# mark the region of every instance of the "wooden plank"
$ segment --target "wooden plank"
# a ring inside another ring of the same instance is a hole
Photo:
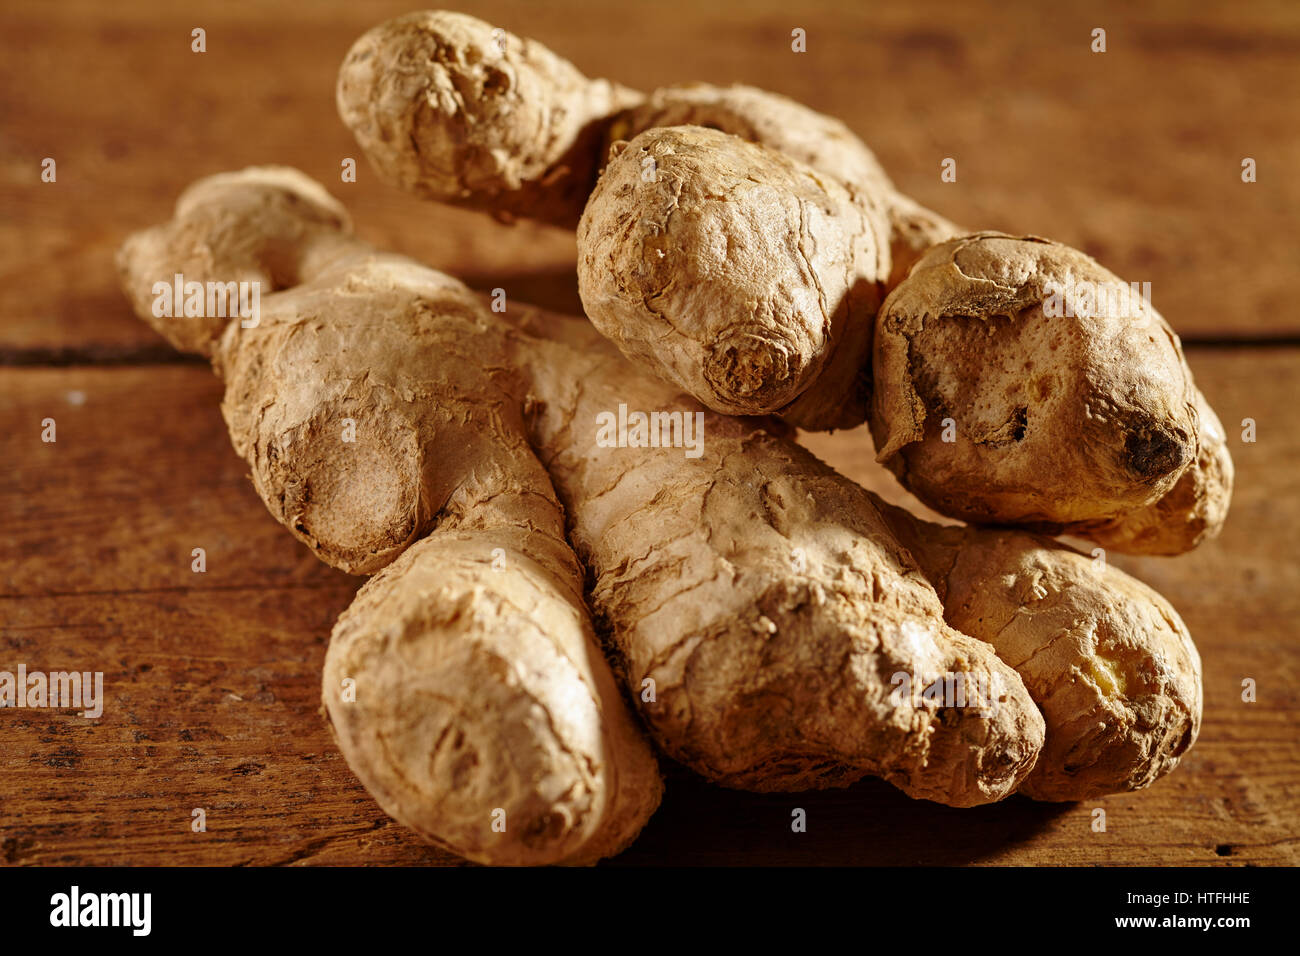
[[[374,805],[334,748],[319,714],[319,675],[329,630],[359,581],[321,565],[267,515],[229,446],[218,408],[220,385],[199,365],[157,368],[5,371],[0,413],[5,480],[0,488],[0,512],[9,517],[0,549],[0,669],[102,671],[106,696],[103,718],[88,721],[72,711],[0,710],[0,759],[5,782],[0,799],[0,860],[6,863],[263,864],[330,859],[341,851],[375,862],[456,861],[416,843]],[[194,808],[206,810],[208,832],[189,831]],[[192,548],[206,549],[206,572],[192,571]],[[56,442],[40,441],[44,418],[54,418]]]
[[[264,512],[228,443],[217,407],[221,388],[201,365],[5,370],[0,379],[0,510],[9,520],[0,542],[0,668],[103,670],[107,705],[98,722],[56,711],[0,710],[0,863],[303,864],[455,863],[386,818],[351,775],[318,714],[318,684],[328,630],[358,582],[321,566]],[[915,802],[874,780],[832,794],[756,795],[720,790],[670,766],[667,800],[639,841],[616,863],[977,863],[1300,863],[1300,706],[1296,627],[1300,588],[1292,543],[1299,504],[1289,489],[1300,458],[1300,440],[1289,423],[1300,349],[1237,349],[1193,352],[1198,380],[1227,423],[1256,418],[1260,441],[1233,445],[1239,479],[1232,517],[1221,539],[1182,559],[1123,562],[1163,591],[1187,620],[1205,659],[1206,710],[1201,739],[1180,768],[1148,791],[1076,805],[1042,805],[1020,798],[968,812]],[[810,439],[817,452],[868,484],[891,487],[871,463],[865,431]],[[810,831],[795,836],[788,826],[793,807],[809,811]],[[1241,676],[1259,680],[1259,704],[1240,702]],[[207,809],[208,832],[189,832],[190,812]],[[58,442],[40,442],[41,420],[56,418]],[[207,572],[190,570],[193,547],[207,548]],[[1096,805],[1109,813],[1106,834],[1089,828]]]
[[[1014,0],[992,5],[945,0],[904,4],[766,0],[725,7],[674,0],[642,5],[566,0],[541,4],[495,0],[458,4],[460,8],[551,45],[593,75],[607,75],[644,88],[691,79],[751,83],[781,91],[844,119],[873,146],[902,188],[965,225],[1047,234],[1091,252],[1126,279],[1151,282],[1154,302],[1186,337],[1295,336],[1300,330],[1289,279],[1300,245],[1292,225],[1300,215],[1300,133],[1290,113],[1300,94],[1300,6],[1281,0],[1243,5],[1227,0],[1191,5],[1174,0],[1143,4]],[[401,0],[361,4],[332,0],[300,6],[145,0],[127,5],[75,0],[58,4],[10,4],[0,11],[0,31],[10,42],[0,70],[0,289],[0,353],[16,359],[158,357],[159,340],[129,316],[117,291],[111,255],[127,232],[166,218],[180,189],[203,174],[260,163],[290,163],[320,179],[353,210],[362,235],[522,299],[560,307],[575,303],[572,235],[526,224],[509,228],[472,214],[415,202],[376,182],[363,160],[358,184],[339,182],[340,161],[358,151],[333,110],[334,73],[351,41],[372,24],[411,7]],[[939,163],[946,156],[958,160],[958,182],[940,183]],[[1239,182],[1243,156],[1259,162],[1259,183]],[[1092,28],[1108,30],[1108,53],[1089,52]],[[57,183],[38,181],[43,157],[57,159]],[[207,29],[207,53],[190,52],[190,30]],[[808,53],[790,52],[790,31],[807,30]]]

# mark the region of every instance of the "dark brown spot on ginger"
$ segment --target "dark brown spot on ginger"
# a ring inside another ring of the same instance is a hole
[[[1195,450],[1191,443],[1164,428],[1143,424],[1130,429],[1125,439],[1124,452],[1124,465],[1127,470],[1144,481],[1154,482],[1180,470],[1191,461]]]

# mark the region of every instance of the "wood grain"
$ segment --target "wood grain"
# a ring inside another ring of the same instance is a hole
[[[546,42],[587,71],[645,88],[691,79],[764,85],[842,118],[871,144],[903,190],[971,228],[996,228],[1052,236],[1093,254],[1127,280],[1152,282],[1153,303],[1188,337],[1295,336],[1300,330],[1289,274],[1300,255],[1300,179],[1300,132],[1291,115],[1300,95],[1300,5],[1288,2],[1128,3],[941,0],[904,4],[750,2],[715,6],[680,0],[625,4],[572,0],[541,3],[463,2],[458,8]],[[340,161],[359,153],[333,110],[334,73],[349,45],[364,29],[411,6],[399,0],[358,4],[335,0],[296,5],[208,0],[181,5],[155,0],[121,5],[74,0],[57,4],[8,4],[0,12],[0,31],[10,41],[0,67],[0,313],[0,349],[38,359],[86,353],[101,358],[156,354],[157,340],[122,311],[111,268],[113,251],[127,232],[166,218],[178,192],[199,176],[258,163],[294,164],[325,183],[348,204],[366,238],[525,300],[561,306],[574,302],[572,235],[525,224],[509,229],[468,213],[411,201],[377,182],[362,159],[359,183],[340,183]],[[1259,162],[1259,182],[1240,182],[1240,162],[1247,155]],[[946,156],[958,160],[958,182],[940,183],[939,164]],[[58,182],[39,182],[42,158],[57,159]],[[207,53],[190,52],[190,30],[207,29]],[[1089,51],[1094,27],[1108,29],[1107,53]],[[790,31],[807,30],[808,53],[790,52]]]

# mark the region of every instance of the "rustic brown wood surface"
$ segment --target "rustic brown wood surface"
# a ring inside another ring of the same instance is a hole
[[[359,154],[333,112],[333,72],[358,33],[409,3],[73,3],[0,6],[0,501],[0,668],[103,670],[108,704],[97,722],[54,710],[0,710],[0,861],[9,864],[451,864],[458,860],[422,845],[375,806],[334,748],[318,712],[318,681],[329,628],[358,582],[321,566],[264,512],[228,442],[218,408],[221,388],[205,367],[179,358],[130,314],[117,290],[111,254],[127,232],[166,217],[178,191],[198,176],[254,163],[288,162],[321,179],[350,206],[362,235],[519,298],[562,306],[575,303],[572,236],[526,223],[509,229],[472,214],[414,203],[375,182],[363,160],[358,184],[339,183],[340,159]],[[1296,395],[1300,321],[1291,293],[1298,248],[1300,136],[1292,117],[1300,89],[1300,7],[1290,3],[986,4],[737,3],[731,10],[680,1],[643,4],[552,3],[462,3],[459,8],[545,41],[589,71],[645,87],[690,78],[763,84],[841,116],[873,145],[902,188],[964,224],[1046,233],[1086,249],[1126,278],[1152,282],[1154,301],[1184,336],[1197,379],[1227,425],[1238,474],[1232,516],[1221,539],[1179,559],[1114,560],[1162,591],[1188,621],[1205,661],[1205,718],[1200,741],[1174,774],[1145,792],[1061,807],[1018,799],[966,812],[915,802],[873,780],[835,793],[757,796],[714,789],[671,767],[665,804],[620,863],[1300,863],[1300,677]],[[873,463],[869,437],[862,431],[806,439],[820,455],[895,501],[906,498]],[[808,54],[789,52],[791,28],[808,30]],[[958,183],[939,182],[941,158],[958,159]],[[790,810],[808,809],[809,832],[790,833]],[[190,29],[207,29],[208,53],[190,53]],[[1108,30],[1108,53],[1088,51],[1093,27]],[[1245,156],[1259,161],[1259,183],[1240,182]],[[42,158],[57,159],[57,183],[39,182]],[[41,442],[42,419],[57,420],[57,443]],[[1258,702],[1241,701],[1242,679],[1258,681]],[[1256,420],[1258,442],[1240,441],[1243,418]],[[207,551],[206,573],[191,571],[192,548]],[[1107,809],[1107,833],[1090,829],[1096,806]],[[206,810],[208,832],[191,832],[193,809]]]

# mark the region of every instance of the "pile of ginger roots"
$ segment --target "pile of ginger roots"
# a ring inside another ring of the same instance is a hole
[[[183,193],[171,221],[128,237],[118,256],[122,284],[136,311],[179,349],[206,356],[226,386],[222,409],[232,441],[269,511],[326,564],[369,578],[334,628],[322,678],[325,714],[347,762],[385,811],[435,845],[487,864],[589,864],[627,848],[660,803],[659,752],[728,788],[793,792],[880,777],[915,798],[967,808],[1021,793],[1038,801],[1075,801],[1147,787],[1175,767],[1197,738],[1202,708],[1200,658],[1178,613],[1155,591],[1107,563],[1106,551],[1174,556],[1217,534],[1226,514],[1233,476],[1223,428],[1193,383],[1176,335],[1144,299],[1120,317],[1052,306],[1058,289],[1123,285],[1091,258],[1048,239],[963,230],[898,193],[867,147],[839,122],[760,89],[689,84],[643,93],[583,74],[545,47],[456,12],[420,12],[379,25],[354,43],[337,80],[338,111],[382,179],[423,198],[576,229],[582,319],[510,302],[504,310],[452,277],[355,239],[343,206],[300,171],[265,166],[203,178]],[[794,432],[866,426],[882,463],[924,504],[961,523],[934,524],[882,502],[795,442]],[[154,285],[178,274],[196,282],[261,282],[260,319],[154,315]],[[600,422],[629,410],[628,440],[600,441]],[[1091,542],[1086,552],[1057,541],[1057,534]],[[687,455],[679,438],[693,428],[699,445]]]

